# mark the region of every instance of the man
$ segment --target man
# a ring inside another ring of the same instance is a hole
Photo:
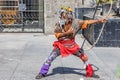
[[[41,68],[40,72],[39,73],[36,77],[36,79],[40,79],[46,76],[53,60],[60,55],[63,57],[65,57],[72,54],[80,58],[86,65],[86,77],[92,77],[94,72],[93,68],[92,67],[88,62],[88,58],[86,54],[83,51],[78,45],[75,41],[75,34],[77,30],[78,29],[73,28],[72,23],[73,25],[73,14],[71,14],[72,10],[70,7],[66,10],[67,11],[63,10],[61,11],[60,16],[60,21],[56,24],[55,35],[58,40],[53,43],[54,48],[51,53],[45,61]],[[78,28],[85,29],[86,29],[89,24],[91,24],[99,22],[104,22],[105,20],[106,19],[103,19],[99,20],[84,20],[86,21],[80,20],[78,23],[79,27],[78,25]]]

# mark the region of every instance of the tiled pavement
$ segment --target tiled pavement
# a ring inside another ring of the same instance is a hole
[[[43,63],[43,62],[45,59],[50,53],[52,49],[53,49],[52,44],[56,39],[55,39],[54,35],[47,35],[35,33],[28,33],[30,34],[24,33],[13,33],[15,34],[9,33],[1,33],[0,36],[0,76],[0,80],[35,80],[35,76],[38,74],[39,70]],[[85,75],[85,70],[84,70],[82,61],[78,58],[72,55],[68,57],[64,58],[61,58],[60,56],[53,62],[48,74],[46,78],[40,79],[43,80],[86,80],[118,80],[117,75],[117,69],[119,68],[120,64],[120,48],[112,48],[96,47],[91,50],[87,51],[84,51],[88,54],[89,58],[89,61],[97,67],[100,69],[94,73],[100,76],[100,78],[86,78]],[[84,39],[80,36],[82,35],[77,35],[76,38],[77,43],[80,45],[82,44],[83,40]],[[88,48],[88,44],[85,44],[84,48]],[[94,69],[96,69],[95,66]]]

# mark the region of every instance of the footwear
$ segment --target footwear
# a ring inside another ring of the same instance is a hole
[[[40,79],[46,76],[40,73],[34,78],[36,79]]]
[[[94,73],[94,71],[91,65],[92,64],[88,64],[86,67],[86,77],[92,77]]]

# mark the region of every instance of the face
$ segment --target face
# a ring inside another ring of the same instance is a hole
[[[66,19],[67,17],[67,16],[65,12],[61,12],[63,13],[61,14],[62,18]]]
[[[64,13],[63,11],[62,16],[66,21],[66,23],[63,27],[64,31],[68,31],[71,26],[72,28],[72,24],[73,20],[71,16],[69,15],[67,14],[69,13]]]

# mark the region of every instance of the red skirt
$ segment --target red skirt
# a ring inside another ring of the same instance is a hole
[[[75,41],[75,39],[71,39],[67,40],[64,40],[56,41],[53,43],[54,49],[59,48],[60,49],[60,53],[62,57],[65,57],[71,54],[74,54],[80,49],[79,46]]]

